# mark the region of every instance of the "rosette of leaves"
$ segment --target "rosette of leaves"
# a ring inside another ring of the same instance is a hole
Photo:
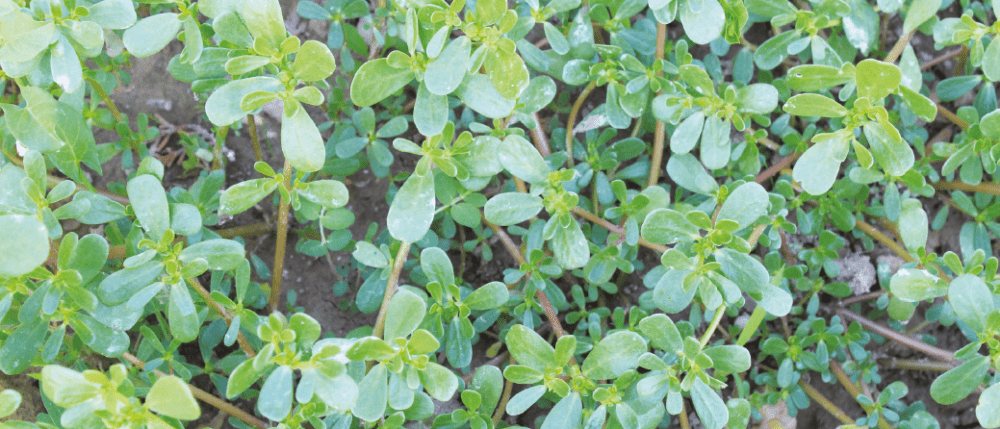
[[[383,338],[367,337],[358,340],[347,351],[346,356],[352,360],[376,362],[358,384],[359,396],[365,399],[356,402],[352,410],[353,415],[365,421],[378,421],[388,413],[391,419],[398,420],[405,414],[422,414],[426,417],[433,412],[432,398],[441,401],[447,401],[453,396],[459,385],[458,377],[448,369],[432,360],[430,355],[442,346],[435,336],[425,329],[418,329],[427,314],[427,306],[423,298],[407,289],[401,289],[392,296],[385,313]],[[426,411],[429,406],[431,412]]]
[[[770,70],[776,67],[790,55],[803,55],[806,48],[812,48],[807,53],[814,63],[838,68],[845,62],[838,53],[819,32],[840,25],[842,19],[852,12],[852,4],[844,0],[824,0],[814,5],[812,10],[803,10],[788,2],[781,0],[751,0],[745,3],[749,12],[768,19],[776,29],[794,22],[794,26],[791,30],[782,32],[762,43],[754,53],[754,63],[763,70]]]
[[[110,31],[128,28],[136,22],[136,14],[131,2],[124,0],[106,0],[98,2],[80,1],[32,1],[29,8],[23,8],[11,0],[0,0],[0,39],[5,40],[0,52],[0,66],[9,77],[26,77],[32,86],[46,87],[55,82],[68,94],[67,99],[77,100],[74,104],[82,107],[84,78],[81,60],[98,56],[104,48],[106,35],[116,38]]]
[[[325,44],[312,40],[302,43],[296,36],[287,36],[277,0],[248,3],[237,11],[239,15],[229,15],[231,31],[241,34],[240,38],[253,40],[249,48],[236,50],[225,63],[225,70],[234,76],[234,80],[218,88],[207,100],[205,109],[210,121],[217,126],[229,125],[262,108],[265,103],[280,99],[282,108],[281,146],[283,154],[293,167],[306,173],[320,170],[326,158],[323,140],[315,123],[303,107],[302,103],[317,106],[323,103],[324,97],[318,86],[336,70],[336,64],[333,55]],[[250,29],[248,35],[244,28]]]
[[[474,13],[467,11],[464,18],[459,16],[465,5],[464,0],[456,0],[450,6],[442,1],[431,2],[419,10],[412,8],[407,10],[403,37],[409,52],[393,51],[387,57],[367,62],[359,68],[351,84],[351,100],[360,107],[366,107],[381,101],[416,79],[419,83],[415,100],[413,120],[419,132],[430,137],[442,133],[448,120],[448,95],[453,94],[474,111],[490,118],[502,118],[510,115],[515,106],[515,101],[529,83],[529,76],[523,61],[517,53],[514,41],[503,36],[517,24],[516,13],[507,9],[504,0],[486,0],[478,2]],[[465,35],[450,40],[451,29],[461,29]],[[485,68],[486,75],[477,73],[480,68]]]
[[[446,253],[440,248],[433,247],[422,250],[420,258],[420,263],[423,273],[431,281],[425,286],[433,301],[428,313],[429,330],[436,338],[443,339],[443,345],[448,362],[452,367],[459,368],[467,367],[471,363],[473,339],[477,331],[469,318],[472,311],[487,311],[496,309],[506,303],[509,296],[506,285],[500,282],[492,282],[482,286],[465,295],[456,283],[453,266]]]
[[[824,95],[813,93],[798,94],[788,99],[783,108],[785,112],[798,116],[816,118],[832,118],[843,127],[835,131],[817,134],[812,139],[812,144],[793,167],[793,178],[802,184],[803,189],[813,195],[821,195],[831,188],[836,180],[840,167],[853,146],[856,159],[862,168],[870,170],[877,163],[887,177],[893,180],[905,176],[914,165],[914,153],[908,142],[903,139],[898,130],[889,120],[888,111],[881,105],[890,94],[898,94],[911,110],[924,120],[931,121],[936,114],[936,105],[928,98],[902,82],[903,75],[899,67],[872,59],[862,60],[855,68],[849,63],[840,68],[815,65],[801,66],[790,69],[787,81],[790,88],[801,91],[817,91],[840,85],[845,85],[838,96],[843,100],[856,91],[857,97],[849,108]],[[861,128],[868,143],[867,148],[859,142],[854,133],[855,128]],[[913,85],[919,89],[920,81]]]
[[[256,162],[253,167],[266,178],[248,180],[232,186],[225,190],[220,197],[219,208],[220,213],[231,214],[238,214],[252,207],[277,189],[284,199],[289,199],[291,207],[297,211],[303,210],[303,206],[312,206],[313,211],[317,212],[321,209],[335,209],[343,206],[348,202],[349,194],[344,184],[339,181],[326,179],[322,180],[304,181],[305,175],[301,172],[297,173],[290,189],[284,187],[285,178],[283,173],[277,173],[267,164],[263,162]]]
[[[724,380],[727,375],[745,372],[751,367],[750,353],[744,347],[736,345],[723,345],[706,347],[695,338],[690,336],[682,338],[680,332],[668,316],[661,314],[644,317],[638,324],[639,331],[648,339],[651,347],[659,352],[654,353],[646,352],[637,359],[638,366],[650,370],[636,382],[638,394],[656,401],[663,406],[668,413],[675,415],[683,411],[683,395],[688,394],[700,419],[706,428],[719,429],[728,424],[732,427],[746,427],[749,415],[749,404],[744,400],[732,400],[727,404],[715,390],[725,386]]]
[[[715,309],[723,305],[742,305],[743,298],[741,292],[745,292],[769,313],[778,316],[787,315],[791,308],[793,298],[787,291],[770,283],[770,275],[765,265],[748,254],[752,248],[741,235],[749,234],[751,226],[768,212],[768,194],[761,186],[751,182],[737,186],[720,206],[715,224],[705,212],[694,210],[685,213],[668,208],[654,210],[646,216],[640,231],[641,236],[649,242],[661,244],[680,243],[663,254],[660,262],[670,270],[657,271],[656,277],[647,279],[648,284],[655,284],[653,300],[660,309],[669,313],[676,313],[687,308],[696,295],[708,309]],[[690,155],[674,155],[670,161],[687,162]],[[703,171],[699,165],[696,171]],[[696,162],[692,156],[690,162]]]
[[[985,21],[985,12],[981,9],[978,15],[969,7],[959,18],[951,17],[939,20],[934,24],[933,33],[935,43],[945,46],[956,45],[961,45],[969,48],[969,66],[982,68],[983,75],[991,82],[1000,81],[1000,43],[996,43],[1000,30],[996,24],[988,25],[978,22],[976,18]],[[928,19],[934,16],[942,2],[938,0],[925,0],[914,4],[921,4]],[[971,74],[955,81],[970,81],[974,79],[978,82],[982,78],[978,75]],[[1000,13],[1000,4],[992,1],[991,5],[995,15]],[[942,85],[950,79],[944,79]]]
[[[584,425],[584,409],[588,415],[586,427],[601,427],[606,423],[613,423],[625,428],[654,428],[663,416],[663,407],[655,402],[645,401],[635,394],[634,382],[637,377],[636,370],[640,356],[648,350],[646,340],[636,332],[625,330],[610,333],[594,345],[581,366],[576,362],[577,338],[570,335],[559,337],[554,348],[535,332],[522,325],[514,325],[507,333],[506,342],[515,363],[504,369],[504,376],[513,383],[532,385],[512,397],[505,408],[508,415],[520,415],[546,394],[555,404],[540,427],[548,429],[572,428]]]
[[[345,138],[337,142],[334,149],[337,157],[345,160],[353,157],[364,149],[368,160],[368,165],[377,177],[385,177],[389,175],[389,167],[394,161],[394,157],[385,139],[393,138],[405,132],[409,125],[405,117],[395,116],[376,130],[376,115],[373,109],[368,106],[355,112],[351,116],[351,126],[358,136],[347,137],[352,134],[342,134]]]
[[[562,70],[561,79],[569,85],[581,85],[589,82],[590,85],[607,87],[606,96],[603,112],[604,120],[614,128],[624,129],[629,127],[633,118],[641,117],[649,104],[650,95],[671,85],[669,79],[659,75],[660,71],[676,75],[676,66],[664,60],[653,60],[649,66],[616,45],[594,45],[594,49],[598,53],[601,60],[595,63],[590,59],[576,59],[568,61]]]
[[[355,19],[369,15],[369,5],[362,0],[327,0],[322,6],[311,1],[300,1],[297,6],[297,12],[299,16],[308,19],[330,21],[330,26],[327,36],[327,46],[331,49],[341,49],[344,45],[345,39],[364,40],[355,26],[343,24],[345,20]]]
[[[1000,110],[994,110],[987,113],[972,123],[970,127],[954,138],[952,144],[937,145],[933,150],[934,154],[948,157],[941,169],[941,174],[946,176],[958,172],[958,176],[964,183],[975,184],[983,182],[983,173],[995,174],[997,170],[997,165],[1000,160]],[[978,217],[978,210],[973,210],[972,216]]]
[[[657,97],[654,103],[665,103],[667,108],[660,110],[654,109],[654,114],[661,120],[677,125],[670,138],[670,150],[676,154],[688,154],[700,143],[700,162],[710,170],[720,169],[729,164],[732,147],[729,137],[734,127],[737,131],[747,131],[752,125],[752,120],[763,126],[770,125],[769,114],[777,107],[778,91],[771,84],[757,83],[743,86],[731,85],[720,85],[722,96],[717,95],[715,83],[705,70],[690,63],[679,67],[678,74],[687,87],[682,89],[671,85],[665,95]]]
[[[106,312],[105,322],[120,329],[131,328],[144,313],[144,306],[165,288],[169,289],[170,299],[166,309],[171,333],[179,342],[188,342],[197,339],[202,319],[185,282],[208,271],[227,271],[238,267],[244,260],[244,249],[241,243],[226,239],[211,239],[189,244],[175,240],[177,235],[191,236],[202,232],[202,217],[197,208],[189,204],[170,202],[156,173],[162,174],[162,165],[150,163],[159,167],[159,170],[145,171],[140,167],[139,175],[129,181],[126,187],[131,204],[130,208],[136,219],[129,234],[136,252],[124,260],[122,269],[102,279],[95,292],[99,301],[98,311]]]
[[[501,372],[497,367],[489,365],[479,366],[473,375],[469,386],[461,392],[460,398],[465,408],[456,410],[449,415],[440,415],[434,419],[434,426],[441,426],[451,423],[461,424],[467,422],[471,428],[482,429],[489,429],[493,428],[492,416],[499,403],[502,394],[503,384],[503,377]]]
[[[196,420],[201,414],[201,410],[186,383],[179,378],[171,375],[160,377],[150,386],[142,403],[136,396],[137,387],[128,377],[128,371],[123,364],[116,364],[109,369],[108,374],[93,370],[81,372],[55,365],[47,365],[41,371],[41,386],[45,396],[57,406],[65,408],[58,423],[67,429],[106,427],[120,427],[138,425],[159,429],[167,429],[182,423],[177,420]]]
[[[351,363],[344,355],[343,350],[350,346],[350,341],[335,339],[318,340],[322,331],[319,323],[307,314],[297,313],[287,319],[279,313],[272,313],[265,322],[257,326],[257,335],[265,344],[254,358],[240,363],[231,373],[226,390],[227,397],[234,398],[239,396],[260,379],[264,379],[257,404],[258,411],[267,418],[276,421],[287,421],[299,415],[304,408],[311,412],[306,418],[316,418],[335,413],[345,414],[354,406],[358,397],[358,386],[348,373],[348,367]],[[293,385],[294,371],[300,371],[298,385]]]

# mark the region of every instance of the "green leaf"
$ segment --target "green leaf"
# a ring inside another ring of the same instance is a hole
[[[441,365],[434,362],[428,362],[426,368],[420,372],[420,380],[423,385],[426,392],[433,398],[439,401],[445,402],[451,399],[458,387],[458,377],[448,369]]]
[[[188,386],[183,380],[176,376],[169,375],[158,379],[149,390],[145,400],[145,405],[151,410],[159,414],[182,420],[194,420],[201,416],[201,411]]]
[[[949,78],[939,81],[936,87],[936,92],[941,101],[950,102],[962,97],[978,85],[982,80],[982,76],[977,74],[960,76]]]
[[[472,176],[484,177],[493,176],[503,170],[503,166],[500,162],[498,153],[502,142],[497,137],[486,135],[482,135],[473,138],[472,142],[469,147],[469,153],[455,158],[467,169]]]
[[[689,0],[685,2],[680,2],[679,9],[680,20],[688,37],[697,44],[706,44],[716,39],[720,36],[725,25],[726,15],[718,0]]]
[[[535,332],[522,325],[516,325],[511,327],[506,336],[505,341],[510,351],[511,355],[519,365],[527,366],[542,372],[546,371],[546,366],[550,364],[554,358],[554,348]]]
[[[669,209],[658,209],[647,215],[642,225],[640,233],[641,237],[653,243],[660,244],[670,244],[678,242],[688,242],[693,241],[701,237],[699,228],[691,223],[684,215],[676,211]]]
[[[691,398],[695,409],[704,426],[708,429],[720,429],[729,421],[729,412],[727,407],[720,396],[711,388],[704,383],[700,378],[696,378],[691,389]]]
[[[706,171],[697,158],[690,154],[675,154],[668,159],[666,170],[670,178],[676,182],[679,186],[692,192],[704,194],[713,194],[717,192],[719,188],[714,178]]]
[[[678,154],[686,154],[694,148],[700,139],[705,121],[705,116],[704,112],[699,110],[693,113],[683,120],[675,129],[670,139],[670,148],[673,153]]]
[[[236,214],[241,213],[252,207],[276,189],[277,185],[272,179],[265,178],[243,181],[223,191],[220,197],[220,213],[229,214]]]
[[[976,408],[976,415],[980,425],[987,429],[994,429],[1000,427],[1000,384],[994,384],[988,388],[980,395],[979,402]],[[4,412],[0,412],[1,417]]]
[[[476,112],[492,119],[504,118],[511,114],[516,104],[512,99],[504,98],[487,76],[480,74],[469,74],[455,92],[456,96],[467,106]],[[527,76],[524,76],[524,83],[527,84]]]
[[[476,14],[476,22],[481,25],[486,26],[494,24],[500,21],[507,9],[507,5],[505,1],[501,0],[484,0],[480,2],[477,1],[475,10]]]
[[[898,88],[901,96],[904,102],[910,110],[914,112],[919,118],[927,122],[932,122],[937,114],[937,105],[930,99],[904,85],[900,85]]]
[[[218,126],[229,125],[244,118],[250,111],[242,110],[242,102],[247,95],[257,91],[278,92],[284,90],[284,85],[277,79],[265,76],[259,76],[232,81],[219,88],[209,96],[205,106],[205,112],[212,123]]]
[[[9,375],[17,374],[28,368],[31,364],[33,359],[38,353],[43,344],[48,333],[48,321],[40,319],[30,324],[23,324],[11,333],[0,347],[0,371]]]
[[[498,307],[504,304],[509,299],[509,294],[506,285],[500,282],[494,281],[478,288],[467,296],[463,301],[467,305],[473,310],[480,311],[490,310]]]
[[[390,233],[397,240],[409,242],[417,242],[427,233],[433,220],[435,203],[433,174],[429,172],[423,177],[415,173],[411,175],[396,194],[390,206],[387,218],[387,226]]]
[[[995,141],[1000,141],[1000,109],[988,113],[980,119],[980,129],[984,135]]]
[[[719,219],[727,219],[735,221],[740,225],[740,229],[745,228],[753,223],[759,217],[767,213],[769,205],[769,200],[767,191],[760,185],[754,182],[750,182],[742,185],[734,190],[722,205],[717,217]]]
[[[921,270],[901,268],[891,278],[889,287],[893,295],[907,302],[917,302],[942,296],[945,296],[948,292],[948,284],[925,270]]]
[[[727,425],[728,429],[747,429],[751,415],[751,406],[748,400],[741,398],[732,398],[727,403],[727,407],[729,411],[729,417]]]
[[[991,41],[983,56],[982,67],[983,72],[987,79],[992,82],[1000,81],[1000,38],[994,37]]]
[[[258,411],[265,417],[271,420],[280,421],[287,418],[292,406],[293,394],[293,376],[291,368],[286,365],[279,365],[267,378],[262,386],[257,404]]]
[[[447,255],[444,250],[436,247],[431,247],[423,250],[420,257],[420,264],[423,271],[430,281],[436,282],[446,287],[455,283],[454,268],[449,257]]]
[[[579,392],[574,392],[561,399],[552,407],[539,429],[575,429],[581,427],[583,414],[582,409],[582,401]]]
[[[770,284],[770,277],[768,271],[761,263],[751,256],[728,248],[722,248],[715,252],[716,261],[720,263],[722,272],[755,300],[769,313],[776,316],[784,316],[791,310],[792,298],[788,292]]]
[[[849,149],[849,143],[853,138],[853,133],[847,132],[837,132],[817,135],[813,139],[815,144],[806,151],[793,168],[793,178],[802,184],[804,190],[814,195],[821,195],[830,189],[836,180],[842,162],[846,159]]]
[[[930,393],[933,399],[943,405],[950,405],[959,402],[973,392],[980,385],[990,366],[990,359],[985,356],[978,356],[946,372],[934,380],[930,388]]]
[[[156,260],[151,260],[140,265],[131,268],[127,268],[114,272],[102,281],[97,291],[98,298],[107,306],[113,306],[121,304],[127,301],[142,289],[154,282],[163,270],[163,263]]]
[[[395,68],[389,65],[387,59],[379,59],[365,63],[359,68],[352,81],[350,94],[352,102],[359,107],[367,107],[379,102],[400,89],[412,81],[415,75],[412,70],[404,68]]]
[[[52,78],[65,92],[76,92],[80,87],[83,81],[82,69],[80,65],[80,59],[67,38],[61,34],[50,51],[51,59]]]
[[[964,322],[977,333],[985,332],[988,316],[994,309],[992,294],[989,288],[983,280],[974,274],[964,274],[953,279],[948,288],[948,299],[955,314]]]
[[[871,122],[863,127],[865,135],[869,143],[872,154],[879,165],[887,174],[898,177],[904,175],[914,164],[914,152],[908,143],[900,138],[898,132],[890,123]],[[888,131],[885,127],[893,128]]]
[[[0,38],[4,38],[4,43],[0,50],[0,61],[14,63],[29,62],[49,47],[56,33],[56,26],[53,21],[36,21],[28,14],[12,8],[12,10],[3,14],[3,28],[0,32]]]
[[[387,266],[389,261],[379,249],[370,243],[363,241],[357,241],[355,249],[353,253],[353,257],[366,266],[377,268],[382,268]]]
[[[129,181],[126,188],[132,206],[137,218],[144,229],[152,238],[158,240],[170,226],[169,209],[166,195],[160,182],[155,176],[144,174]]]
[[[324,80],[330,76],[336,69],[336,63],[332,53],[326,45],[316,40],[308,40],[301,45],[297,53],[291,69],[293,76],[298,79],[305,82],[310,82]]]
[[[254,39],[262,39],[265,45],[276,52],[286,37],[286,32],[282,12],[278,0],[250,0],[238,3],[239,13]]]
[[[483,64],[488,78],[499,96],[508,100],[516,100],[529,83],[529,76],[527,68],[520,56],[513,52],[508,52],[502,46],[486,53],[486,58]],[[476,74],[469,77],[483,75]],[[479,112],[488,116],[486,112]],[[465,98],[460,94],[460,98]]]
[[[232,399],[238,396],[257,381],[261,376],[255,369],[253,365],[253,360],[246,360],[238,365],[231,373],[227,383],[226,392],[226,397]]]
[[[738,111],[746,113],[766,115],[772,112],[777,106],[779,93],[776,88],[770,84],[762,83],[756,83],[744,87],[737,90],[737,101]]]
[[[926,245],[928,234],[928,217],[919,200],[910,198],[903,201],[902,206],[898,221],[900,235],[904,244],[909,252],[916,253],[917,249]]]
[[[328,209],[334,209],[346,205],[349,199],[349,194],[347,188],[342,182],[335,180],[316,180],[306,184],[304,188],[299,190],[299,195],[307,200],[317,204]]]
[[[756,65],[762,70],[771,70],[778,66],[788,55],[788,46],[800,39],[801,33],[797,31],[785,31],[769,39],[760,45],[754,53],[753,58]]]
[[[427,87],[426,82],[422,82],[418,88],[413,113],[413,120],[419,132],[426,136],[432,136],[441,134],[447,124],[449,109],[447,96],[433,94]]]
[[[312,119],[301,105],[295,100],[285,100],[286,105],[283,111],[281,133],[281,141],[282,151],[285,157],[296,169],[306,172],[316,171],[323,167],[325,160],[325,153],[324,141],[320,135],[319,131]],[[297,104],[291,109],[295,112],[289,117],[288,103]]]
[[[751,366],[751,357],[749,352],[746,348],[736,345],[722,345],[707,348],[703,351],[714,363],[713,368],[722,371],[729,373],[740,373],[749,370]]]
[[[193,260],[199,258],[205,259],[208,263],[211,270],[229,270],[234,269],[241,265],[245,259],[244,255],[245,253],[244,246],[240,243],[236,241],[227,239],[214,239],[200,242],[185,248],[179,255],[180,262],[189,263]]]
[[[468,37],[462,36],[449,42],[440,54],[427,64],[423,83],[432,94],[443,96],[452,93],[460,86],[468,71],[471,52],[471,42]]]
[[[6,417],[14,413],[19,406],[22,400],[20,393],[10,389],[6,389],[0,392],[0,418]]]
[[[46,365],[41,372],[41,387],[45,397],[49,398],[56,405],[68,408],[90,399],[96,395],[100,394],[101,384],[90,381],[80,372],[57,365]]]
[[[935,16],[942,4],[942,0],[914,0],[910,5],[903,22],[903,34],[910,33],[929,19]]]
[[[685,278],[693,272],[690,270],[680,270],[676,269],[669,271],[659,279],[653,291],[653,301],[659,308],[665,312],[673,314],[685,310],[691,302],[698,288],[692,286],[686,289],[684,288]]]
[[[496,195],[488,200],[484,207],[484,212],[486,220],[496,225],[507,226],[523,222],[537,215],[543,207],[541,198],[529,194],[516,192],[508,192]]]
[[[882,62],[870,59],[866,59],[857,64],[855,71],[855,77],[857,88],[858,97],[866,97],[871,100],[879,100],[883,99],[896,90],[901,82],[902,74],[899,68],[895,65]]]
[[[190,342],[197,339],[200,326],[200,322],[198,314],[186,285],[182,284],[174,284],[170,286],[170,301],[167,315],[171,334],[181,342]]]
[[[397,338],[407,338],[422,322],[427,309],[426,304],[420,297],[412,292],[403,289],[396,292],[390,301],[387,309],[385,323],[384,337],[387,341],[391,341]]]
[[[683,346],[683,342],[680,333],[670,318],[664,314],[656,314],[643,318],[639,323],[639,328],[643,335],[648,338],[652,347],[670,353],[674,353],[680,351]]]
[[[549,168],[545,161],[538,152],[524,137],[515,134],[506,136],[499,148],[499,160],[505,169],[513,175],[529,183],[539,183],[545,181],[549,172]]]
[[[150,56],[162,50],[175,38],[182,25],[182,21],[178,19],[179,14],[167,12],[147,17],[142,19],[123,33],[122,40],[126,49],[133,55],[141,58]]]
[[[825,96],[818,94],[807,93],[796,95],[790,98],[783,107],[783,111],[797,116],[810,117],[844,117],[847,113],[847,109],[839,103]]]
[[[825,65],[807,64],[790,68],[785,79],[790,89],[802,92],[812,92],[822,90],[836,86],[845,84],[853,80],[853,74],[843,69]],[[849,70],[853,72],[853,67]]]
[[[521,391],[512,397],[511,397],[506,406],[505,410],[507,414],[514,416],[522,414],[543,396],[547,390],[545,385],[537,385]]]
[[[587,264],[590,258],[590,252],[587,239],[576,220],[571,220],[569,226],[565,227],[561,226],[558,221],[550,221],[549,224],[552,228],[550,237],[547,233],[549,246],[552,251],[556,261],[563,269],[569,270],[582,267]]]
[[[122,30],[130,27],[137,21],[137,16],[133,4],[128,0],[104,0],[88,8],[88,14],[79,19],[95,23],[106,29],[115,30]]]
[[[48,232],[43,223],[33,216],[14,214],[8,215],[0,215],[0,224],[5,225],[0,230],[0,277],[17,277],[29,273],[47,260],[49,249]]]
[[[639,334],[629,331],[619,331],[606,336],[597,343],[584,361],[582,367],[584,374],[589,378],[597,380],[614,379],[626,372],[637,367],[639,357],[648,350],[645,340]]]

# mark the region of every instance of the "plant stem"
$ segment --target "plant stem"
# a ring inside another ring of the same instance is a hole
[[[712,321],[704,333],[700,341],[701,347],[703,349],[705,348],[718,326],[722,318],[725,313],[726,306],[724,305],[720,305],[716,312]]]
[[[756,183],[760,184],[777,174],[782,170],[787,167],[793,162],[799,158],[802,154],[797,152],[788,155],[777,162],[763,172],[757,175],[755,179]]]
[[[388,306],[398,287],[399,279],[405,262],[406,262],[411,243],[407,242],[401,242],[394,261],[393,267],[387,282],[384,296],[375,324],[373,335],[376,337],[381,338],[383,334],[385,326],[385,320]]]
[[[856,421],[850,418],[847,414],[834,404],[817,390],[808,383],[801,379],[800,378],[798,384],[807,395],[813,400],[819,404],[832,415],[846,425],[853,425]]]
[[[924,371],[945,372],[956,367],[956,365],[947,362],[931,361],[924,361],[908,359],[886,358],[888,359],[879,359],[877,363],[891,369],[917,370]]]
[[[258,162],[262,161],[262,152],[261,147],[259,141],[255,115],[251,114],[248,114],[247,117],[248,124],[250,137],[255,159]]]
[[[661,121],[657,120],[655,124],[653,148],[651,159],[650,171],[648,176],[647,187],[653,186],[657,184],[660,176],[660,171],[662,166],[665,138],[665,124]],[[659,60],[664,58],[666,31],[666,25],[662,23],[658,23],[656,41],[655,58]],[[657,75],[663,76],[662,69]]]
[[[233,317],[229,310],[223,307],[211,297],[210,293],[204,288],[196,278],[188,278],[187,281],[206,302],[222,316],[228,326],[232,326]],[[241,349],[242,349],[248,358],[253,358],[257,354],[246,339],[242,332],[238,332],[237,340]]]
[[[573,155],[573,144],[574,136],[573,129],[575,125],[576,118],[583,103],[587,97],[596,87],[596,83],[591,80],[580,94],[574,103],[567,122],[566,133],[566,140],[565,145],[568,158],[568,165],[572,168],[574,164]]]
[[[507,403],[508,403],[511,396],[512,388],[512,383],[509,379],[505,381],[504,389],[493,416],[492,419],[494,427],[496,427],[504,415]],[[511,365],[515,364],[515,360],[511,356],[510,363]]]
[[[282,195],[279,206],[277,230],[275,249],[275,257],[273,266],[272,283],[269,299],[269,307],[271,313],[277,311],[281,296],[283,269],[287,240],[287,235],[290,205],[290,201]],[[286,159],[283,170],[284,180],[283,186],[287,190],[291,190],[292,165]]]
[[[956,49],[955,51],[949,52],[925,62],[920,65],[920,70],[924,71],[936,65],[955,57],[959,55],[963,51],[960,49]]]
[[[625,236],[625,230],[622,228],[578,206],[576,206],[571,209],[573,213],[582,217],[593,223],[597,224],[611,232],[623,237]],[[663,253],[670,249],[668,247],[663,245],[651,243],[640,237],[638,243],[638,244],[642,246],[658,252]]]
[[[188,384],[188,387],[194,397],[250,425],[263,429],[269,428],[268,424],[258,419],[254,416],[211,394],[192,385]],[[121,354],[123,359],[144,370],[146,363],[130,353],[126,352]],[[158,370],[152,371],[158,376],[166,376],[168,375]]]
[[[531,132],[535,144],[540,154],[544,157],[548,157],[551,153],[548,140],[542,127],[542,123],[539,118],[537,112],[533,112],[531,116],[537,125]]]
[[[118,122],[127,122],[127,120],[118,109],[114,102],[100,84],[93,79],[85,76],[85,79],[90,85],[94,93],[95,93],[100,97],[116,120]]]
[[[937,104],[937,110],[939,114],[940,114],[950,121],[964,130],[969,129],[970,125],[949,110],[943,107],[939,104]]]
[[[855,227],[886,246],[906,262],[911,262],[915,259],[910,255],[908,251],[892,239],[859,218],[856,218],[856,223]]]
[[[229,130],[229,126],[221,126],[217,131],[213,154],[213,161],[212,170],[218,170],[222,168],[221,162],[222,156],[222,146],[224,143]]]
[[[839,308],[835,312],[846,320],[855,321],[859,323],[862,327],[905,346],[924,353],[941,361],[952,363],[958,362],[954,357],[953,353],[910,338],[903,335],[898,332],[873,321],[865,317],[847,309]]]
[[[680,425],[682,429],[690,429],[690,425],[687,414],[686,410],[686,406],[682,398],[682,409],[678,416]]]
[[[860,395],[866,396],[875,403],[875,400],[870,393],[863,392],[861,387],[851,381],[849,376],[842,369],[838,361],[832,359],[830,362],[830,367],[831,371],[840,382],[848,391],[855,400]],[[879,428],[884,429],[891,429],[886,419],[880,416],[878,423]],[[860,402],[857,402],[869,416],[875,408],[871,406],[866,406]]]
[[[973,185],[960,181],[940,181],[930,183],[936,190],[956,190],[970,192],[974,192],[995,195],[1000,195],[1000,184],[989,182],[983,182],[978,185]]]
[[[910,41],[915,34],[916,28],[899,39],[894,46],[885,59],[884,62],[891,64],[894,64]]]

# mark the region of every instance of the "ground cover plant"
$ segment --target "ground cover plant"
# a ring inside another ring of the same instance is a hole
[[[0,372],[37,379],[38,412],[0,422],[8,429],[208,426],[314,428],[384,427],[594,429],[775,427],[774,410],[788,418],[817,407],[843,428],[1000,427],[1000,280],[994,250],[1000,229],[1000,121],[995,82],[1000,79],[1000,1],[936,0],[523,0],[297,1],[255,0],[0,0]],[[201,132],[121,108],[112,96],[136,78],[153,87],[177,81],[196,98]],[[350,327],[322,325],[285,283],[303,267],[287,263],[302,254],[336,280],[312,286],[356,320]],[[385,185],[383,213],[375,216],[354,199],[367,180]],[[17,413],[32,393],[0,386],[0,418]],[[131,73],[140,59],[169,53],[166,71],[149,77]],[[866,274],[844,261],[859,254]],[[260,235],[271,237],[267,251],[252,243]],[[180,147],[170,158],[159,152],[168,143]],[[963,411],[975,416],[958,427]]]

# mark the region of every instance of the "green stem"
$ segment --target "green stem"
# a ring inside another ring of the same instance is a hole
[[[850,394],[852,398],[856,398],[860,395],[867,396],[873,403],[875,401],[871,394],[865,394],[859,386],[850,380],[849,376],[844,372],[839,363],[835,360],[830,360],[830,370]],[[886,420],[880,416],[878,423],[879,429],[891,429]],[[865,405],[860,402],[857,402],[867,414],[870,416],[875,407]]]
[[[108,108],[111,113],[115,118],[117,122],[127,122],[127,120],[118,109],[114,102],[100,84],[90,77],[85,77],[85,79],[90,85],[94,93],[96,93],[102,100]]]
[[[655,124],[653,148],[652,150],[650,170],[647,182],[647,188],[657,184],[659,180],[663,157],[665,138],[665,124],[661,121],[657,120]],[[655,54],[656,59],[664,59],[665,43],[667,33],[665,24],[658,23],[657,28],[657,34]],[[662,76],[662,71],[657,74]]]
[[[898,40],[892,49],[886,57],[884,62],[891,64],[895,63],[909,42],[915,34],[916,30],[915,28]]]
[[[196,278],[188,278],[187,281],[209,305],[219,313],[221,317],[225,320],[227,327],[232,325],[233,317],[229,310],[223,307],[211,297],[210,293],[200,283]],[[238,332],[237,340],[241,349],[242,349],[248,358],[253,358],[257,353],[250,345],[242,332]]]
[[[798,384],[807,395],[813,400],[819,404],[832,415],[846,425],[853,425],[856,421],[850,418],[846,413],[834,404],[817,390],[805,381],[800,378]]]
[[[941,181],[929,183],[937,190],[955,190],[988,194],[993,195],[1000,195],[1000,184],[989,182],[983,182],[977,185],[973,185],[960,181]]]
[[[258,419],[254,416],[211,394],[192,385],[188,384],[189,389],[194,397],[250,425],[263,429],[269,428],[268,424]],[[123,359],[144,370],[146,363],[130,353],[126,352],[121,354]],[[168,375],[158,370],[154,370],[154,374],[161,377]]]
[[[889,358],[887,359],[879,359],[877,363],[891,369],[917,370],[922,371],[945,372],[954,368],[955,368],[955,364],[946,362],[932,361],[923,361],[908,359],[903,359]]]
[[[406,242],[401,242],[394,261],[393,267],[387,282],[384,296],[376,321],[373,333],[373,336],[381,338],[383,334],[385,326],[385,320],[388,306],[398,287],[399,280],[404,264],[407,260],[409,249],[412,243]]]
[[[573,155],[573,144],[574,136],[573,129],[575,125],[576,118],[583,103],[589,95],[596,87],[596,83],[592,81],[583,90],[576,100],[569,115],[566,130],[566,138],[565,145],[568,158],[568,163],[571,168],[574,164]]]
[[[261,147],[259,141],[258,132],[256,124],[256,120],[255,115],[249,114],[247,116],[250,138],[256,162],[262,162],[262,152]]]
[[[898,343],[931,356],[941,361],[954,363],[958,362],[954,357],[953,353],[907,337],[894,330],[890,329],[852,311],[843,308],[835,310],[837,314],[847,321],[856,321],[864,328]]]
[[[576,206],[571,209],[573,213],[584,218],[589,221],[602,227],[613,233],[617,234],[622,237],[626,236],[624,228],[619,227],[608,221],[578,206]],[[670,248],[663,245],[651,243],[640,237],[638,243],[640,245],[660,253],[664,253]]]
[[[711,323],[704,333],[700,341],[701,347],[703,349],[705,348],[718,326],[722,318],[725,313],[726,305],[720,305],[716,312],[714,317]]]
[[[287,240],[287,234],[289,218],[290,202],[282,193],[281,200],[279,206],[276,242],[275,247],[275,257],[273,266],[272,283],[269,299],[269,306],[270,312],[278,311],[278,306],[280,301],[282,284],[284,262]],[[283,185],[286,190],[291,190],[292,165],[286,160],[284,166],[283,173],[284,181]]]

